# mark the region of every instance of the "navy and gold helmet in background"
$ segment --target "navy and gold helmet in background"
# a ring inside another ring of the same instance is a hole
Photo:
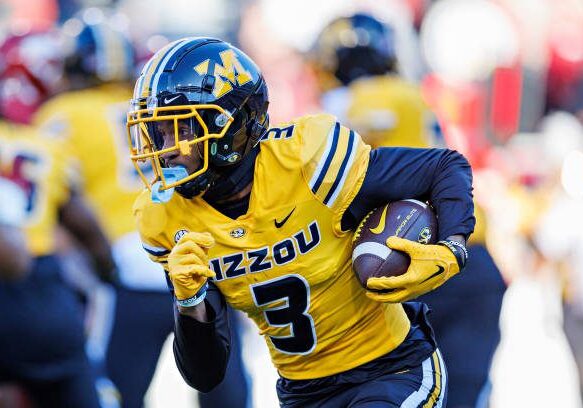
[[[340,85],[346,85],[362,76],[380,75],[396,70],[396,58],[394,32],[390,26],[369,15],[360,13],[347,17],[341,17],[334,20],[323,29],[316,40],[309,54],[309,58],[315,66],[318,75],[322,75],[321,82],[324,90]]]
[[[176,187],[176,191],[186,197],[192,197],[205,191],[216,181],[225,170],[241,162],[258,142],[268,127],[268,91],[263,77],[255,63],[239,49],[228,43],[214,38],[191,37],[178,40],[161,49],[146,63],[135,86],[131,110],[128,114],[128,136],[131,148],[131,157],[140,172],[139,162],[150,161],[155,171],[155,178],[149,180],[142,174],[143,181],[149,189],[155,188],[161,191]],[[190,174],[169,177],[162,155],[174,152],[188,156],[192,151],[199,152],[201,166]],[[174,127],[174,145],[166,146],[156,129],[164,122]],[[187,124],[190,136],[185,138],[179,131],[179,122],[182,127]]]
[[[125,30],[125,16],[110,10],[92,7],[82,10],[74,17],[64,23],[62,29],[65,47],[65,71],[73,89],[82,88],[110,82],[122,82],[131,80],[134,76],[135,65],[134,50],[129,36]]]

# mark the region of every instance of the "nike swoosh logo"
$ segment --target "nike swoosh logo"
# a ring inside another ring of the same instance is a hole
[[[438,266],[438,270],[430,276],[421,282],[419,283],[423,283],[441,274],[445,271],[444,267],[440,266]]]
[[[281,228],[287,221],[291,216],[295,210],[296,208],[295,206],[291,211],[285,218],[280,221],[279,221],[276,219],[274,219],[274,224],[276,228]]]
[[[377,235],[382,233],[385,227],[386,213],[387,213],[388,205],[386,205],[381,215],[381,217],[378,224],[375,228],[370,228],[370,232]]]
[[[168,98],[164,98],[164,104],[168,104],[172,102],[180,97],[180,95],[178,95],[169,99]]]

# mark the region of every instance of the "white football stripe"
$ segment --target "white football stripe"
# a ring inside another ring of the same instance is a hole
[[[438,400],[438,404],[437,404],[436,408],[442,408],[445,392],[447,388],[447,371],[446,366],[442,357],[441,353],[439,349],[435,349],[438,357],[441,370],[441,389]]]
[[[428,207],[427,206],[427,204],[418,200],[412,199],[406,199],[401,201],[407,201],[415,203],[420,205],[424,208]]]
[[[359,255],[369,254],[377,256],[385,260],[389,255],[391,253],[392,249],[380,243],[372,242],[365,242],[356,246],[353,251],[352,258],[353,263]]]
[[[331,208],[337,198],[339,194],[342,189],[347,177],[348,173],[349,173],[354,161],[358,144],[357,135],[350,135],[354,138],[352,148],[349,154],[350,154],[346,167],[344,169],[343,174],[340,175],[341,179],[334,192],[330,199],[326,205]]]
[[[167,64],[171,57],[184,47],[186,45],[190,43],[191,38],[186,38],[177,41],[173,48],[169,49],[166,55],[160,63],[156,69],[156,73],[152,82],[151,91],[151,96],[158,96],[158,86],[160,78],[165,69]]]
[[[142,245],[145,250],[155,255],[164,255],[170,252],[171,251],[166,248],[153,246],[142,242]]]
[[[336,126],[336,121],[329,132],[327,137],[327,141],[324,152],[315,170],[312,178],[309,183],[309,187],[313,190],[316,183],[323,169],[325,163],[327,159],[331,152],[332,144],[335,132]]]
[[[427,398],[431,393],[434,380],[434,370],[432,366],[431,361],[432,357],[428,357],[422,364],[423,377],[422,383],[419,389],[410,394],[406,400],[401,404],[400,408],[418,408]]]

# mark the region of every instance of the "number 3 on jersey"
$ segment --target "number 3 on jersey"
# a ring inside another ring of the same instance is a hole
[[[267,306],[263,311],[266,320],[269,325],[275,327],[289,327],[290,336],[269,336],[274,347],[282,353],[291,354],[310,354],[316,347],[316,336],[314,322],[311,316],[307,313],[310,305],[310,290],[308,282],[301,275],[287,275],[251,286],[251,291],[255,303],[259,308]],[[269,307],[270,303],[274,306]]]

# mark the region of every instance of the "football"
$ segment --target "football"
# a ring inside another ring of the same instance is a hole
[[[356,231],[353,240],[353,250],[352,257],[353,269],[363,286],[366,287],[366,281],[371,277],[382,277],[397,276],[406,272],[411,259],[404,252],[393,250],[386,245],[387,237],[396,236],[425,244],[435,244],[437,237],[437,221],[433,209],[427,204],[418,200],[408,199],[393,202],[370,212],[361,222]]]

